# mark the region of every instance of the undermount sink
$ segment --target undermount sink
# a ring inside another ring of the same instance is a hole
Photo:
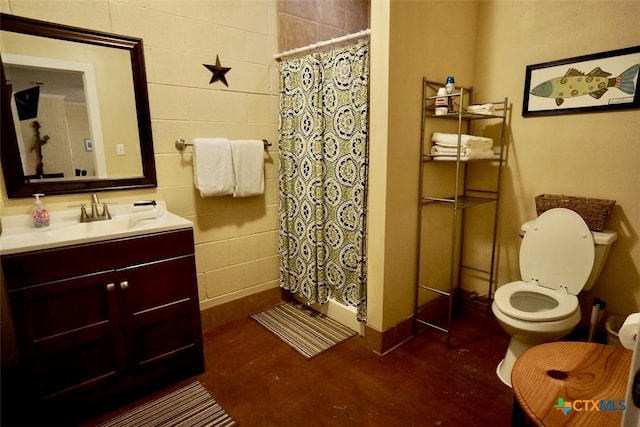
[[[191,222],[166,210],[165,202],[158,202],[154,212],[157,212],[157,217],[139,212],[132,213],[132,207],[128,205],[110,205],[109,209],[111,213],[112,219],[108,220],[80,223],[80,209],[57,211],[50,211],[50,226],[36,229],[33,224],[31,215],[15,215],[2,217],[2,235],[0,235],[0,255],[4,255],[98,241],[192,227]]]

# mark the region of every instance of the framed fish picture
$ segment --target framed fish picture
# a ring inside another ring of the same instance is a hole
[[[588,112],[640,108],[640,95],[638,89],[638,76],[640,68],[640,46],[626,48],[527,66],[526,70],[522,116],[533,116],[583,113]]]

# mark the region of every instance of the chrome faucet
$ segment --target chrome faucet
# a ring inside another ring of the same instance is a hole
[[[100,203],[97,193],[93,193],[91,196],[91,212],[90,216],[87,212],[85,203],[80,205],[81,211],[80,222],[90,222],[97,221],[110,220],[111,216],[106,203]],[[99,213],[99,205],[102,204],[102,211],[103,212]]]

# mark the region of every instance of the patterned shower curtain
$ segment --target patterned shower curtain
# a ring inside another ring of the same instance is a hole
[[[281,287],[297,294],[310,303],[326,303],[331,297],[346,305],[356,306],[359,320],[366,320],[366,275],[365,240],[368,146],[368,110],[369,46],[368,42],[334,50],[328,53],[318,53],[280,63],[280,113],[279,136],[280,148],[279,185],[279,219],[280,281]]]

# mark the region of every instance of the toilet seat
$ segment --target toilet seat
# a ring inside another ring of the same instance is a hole
[[[567,318],[578,310],[578,295],[586,283],[593,266],[595,252],[592,234],[583,219],[574,211],[562,208],[557,208],[546,211],[536,219],[523,238],[519,258],[522,281],[513,282],[499,287],[494,294],[494,304],[498,310],[508,316],[525,321],[540,322],[548,322]]]
[[[578,295],[586,283],[593,267],[595,254],[595,249],[592,234],[585,222],[577,213],[571,210],[562,208],[555,208],[545,212],[536,219],[531,229],[524,235],[519,254],[521,278],[526,281],[536,280],[539,286],[551,289],[565,288],[567,292],[573,295]]]
[[[559,320],[569,317],[578,310],[578,300],[576,296],[559,291],[539,286],[534,285],[521,281],[518,281],[509,283],[498,288],[494,295],[494,305],[501,312],[513,318],[525,321],[542,322],[547,322]],[[512,298],[517,298],[519,293],[522,298],[538,299],[545,300],[543,304],[547,302],[558,304],[551,308],[528,311],[513,306]]]

